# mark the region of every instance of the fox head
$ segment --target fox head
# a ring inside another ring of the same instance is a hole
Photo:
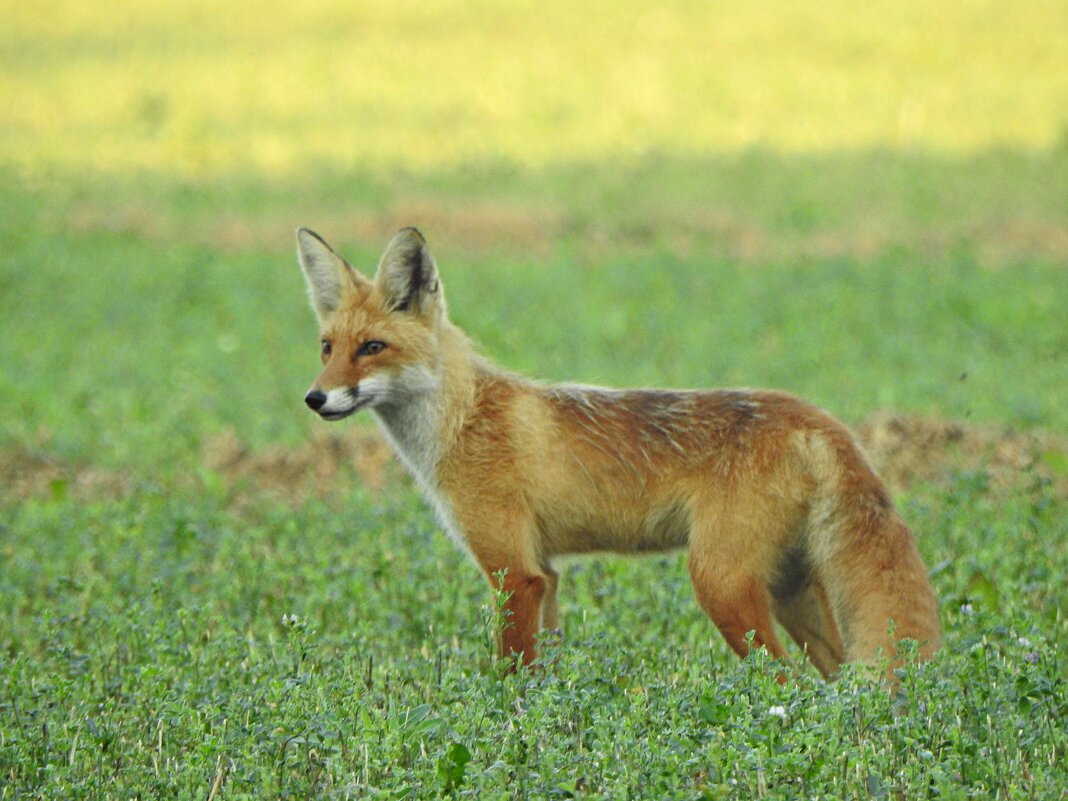
[[[414,228],[401,229],[387,246],[373,280],[366,278],[335,253],[321,237],[304,227],[297,231],[298,259],[306,279],[312,307],[320,323],[320,352],[324,367],[305,396],[306,405],[326,420],[339,420],[365,408],[385,407],[405,402],[414,394],[431,391],[438,385],[438,329],[445,317],[445,303],[436,268],[422,235]]]

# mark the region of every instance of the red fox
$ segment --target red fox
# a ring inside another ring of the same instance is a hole
[[[690,573],[697,600],[737,655],[762,646],[776,658],[787,656],[772,621],[776,618],[824,676],[832,677],[844,661],[894,660],[896,639],[916,639],[920,658],[928,658],[940,645],[937,602],[912,535],[845,426],[825,412],[783,392],[741,389],[685,391],[540,384],[497,368],[477,352],[465,334],[448,319],[442,284],[425,240],[415,228],[403,228],[386,247],[373,281],[356,271],[311,230],[297,231],[298,256],[320,326],[322,371],[305,396],[306,405],[328,421],[370,408],[449,534],[471,556],[493,584],[503,570],[507,622],[500,638],[501,656],[534,660],[538,632],[558,627],[556,557],[601,551],[631,553],[688,547]]]

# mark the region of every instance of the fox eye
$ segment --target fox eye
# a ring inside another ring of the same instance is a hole
[[[332,351],[332,346],[329,341],[325,339],[321,341],[321,355],[324,357],[329,357]]]
[[[359,348],[356,355],[359,356],[373,356],[379,354],[387,347],[387,343],[377,340],[371,340],[362,344]]]

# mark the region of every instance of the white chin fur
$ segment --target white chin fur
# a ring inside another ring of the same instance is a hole
[[[332,420],[336,420],[350,415],[361,409],[373,407],[382,397],[386,396],[388,388],[388,379],[376,377],[370,377],[363,380],[356,389],[342,388],[337,388],[326,391],[327,399],[318,412],[322,417]]]
[[[362,392],[357,393],[345,388],[332,389],[327,392],[327,400],[317,412],[326,419],[340,419],[353,413],[366,403]]]

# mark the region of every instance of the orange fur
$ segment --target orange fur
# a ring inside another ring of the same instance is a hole
[[[476,354],[469,340],[448,319],[436,268],[419,232],[405,228],[387,248],[374,282],[362,277],[309,231],[299,232],[299,254],[330,353],[307,401],[332,418],[370,407],[438,513],[443,526],[489,576],[506,569],[508,625],[502,636],[502,653],[535,658],[537,632],[557,622],[555,557],[602,551],[633,553],[687,547],[696,598],[736,653],[746,654],[748,632],[775,657],[786,656],[772,621],[776,618],[825,676],[833,675],[843,661],[896,658],[894,637],[917,639],[924,658],[940,646],[936,601],[912,536],[846,428],[826,413],[786,393],[754,390],[667,391],[606,389],[572,385],[543,385],[500,370]],[[379,354],[359,355],[361,347],[372,340],[386,345]]]

